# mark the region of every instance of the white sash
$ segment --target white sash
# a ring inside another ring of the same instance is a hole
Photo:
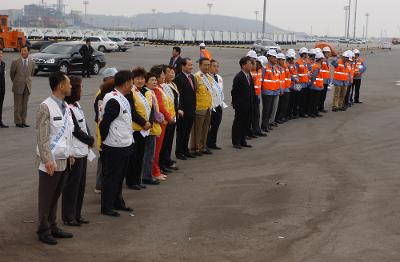
[[[166,84],[164,84],[163,87],[164,91],[165,91],[172,101],[174,101],[174,99],[175,97],[173,92],[170,87]]]
[[[131,117],[132,117],[131,112],[131,107],[128,100],[117,90],[115,90],[116,95],[117,93],[118,98],[121,103],[123,107],[127,112],[130,116]]]
[[[69,124],[69,121],[71,113],[69,107],[67,107],[65,111],[63,126],[62,127],[58,133],[54,138],[49,147],[53,154],[56,147],[60,140],[64,137],[65,131],[67,128]]]
[[[203,74],[202,74],[201,78],[203,82],[206,86],[208,90],[210,93],[211,95],[212,93],[212,88],[211,84],[208,79],[207,75]]]
[[[146,116],[148,120],[149,118],[151,113],[151,109],[149,104],[145,96],[139,91],[133,91],[138,93],[141,100],[144,106],[146,111]]]

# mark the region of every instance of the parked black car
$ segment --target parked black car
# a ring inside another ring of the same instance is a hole
[[[38,53],[32,54],[31,57],[36,65],[35,71],[35,75],[40,72],[50,72],[61,71],[67,74],[71,72],[77,72],[82,71],[83,62],[82,57],[79,53],[79,50],[83,44],[82,42],[65,42],[61,43],[55,43],[50,45]],[[105,55],[101,52],[95,50],[93,54],[92,67],[92,74],[96,75],[99,74],[101,68],[103,68],[106,64]]]
[[[30,49],[34,50],[38,50],[40,51],[47,47],[48,46],[56,42],[54,41],[45,40],[41,41],[37,41],[31,44]]]

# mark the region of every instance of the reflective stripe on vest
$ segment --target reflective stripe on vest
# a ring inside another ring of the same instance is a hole
[[[260,68],[258,71],[252,71],[251,74],[253,79],[255,92],[256,95],[260,95],[261,93],[261,80],[262,72]]]
[[[322,65],[320,72],[322,73],[322,77],[325,79],[330,79],[330,69],[327,62],[325,60],[324,62],[323,60]]]
[[[298,59],[296,63],[298,64],[298,71],[299,83],[308,83],[309,81],[308,71],[308,67],[304,64],[303,60],[299,59]]]
[[[334,80],[339,81],[348,81],[348,73],[342,60],[340,59],[338,62],[338,66],[335,68],[334,73]]]
[[[261,82],[262,82],[262,90],[267,90],[274,91],[276,90],[277,82],[278,80],[279,82],[279,78],[276,77],[276,74],[274,74],[271,67],[267,64],[265,68],[265,75],[261,78],[263,78]]]

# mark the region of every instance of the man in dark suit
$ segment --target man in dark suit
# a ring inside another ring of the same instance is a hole
[[[242,70],[235,76],[231,92],[232,100],[232,104],[235,111],[234,121],[232,128],[232,141],[234,148],[238,149],[242,149],[242,147],[253,147],[247,144],[246,139],[246,135],[249,124],[250,123],[252,106],[254,97],[254,85],[252,77],[251,78],[252,62],[249,57],[242,57],[239,62]]]
[[[86,39],[86,44],[81,47],[79,51],[79,52],[82,57],[83,63],[82,76],[90,78],[92,67],[92,56],[94,52],[94,49],[92,48],[90,39]]]
[[[175,70],[176,75],[177,75],[182,72],[182,59],[180,55],[181,55],[181,48],[179,47],[173,47],[172,54],[172,56],[169,63],[169,66],[173,66]]]
[[[194,77],[192,74],[193,66],[193,61],[189,58],[183,58],[182,61],[182,72],[177,75],[174,81],[178,88],[180,94],[179,105],[179,110],[183,111],[183,115],[178,117],[177,122],[176,152],[175,152],[177,159],[186,160],[188,156],[190,158],[194,158],[195,156],[189,152],[188,145],[190,135],[195,115],[196,107],[196,89]]]
[[[3,60],[2,62],[3,55],[3,51],[4,50],[0,49],[0,128],[8,128],[8,126],[4,125],[3,121],[2,120],[2,114],[3,104],[5,93],[5,64]]]

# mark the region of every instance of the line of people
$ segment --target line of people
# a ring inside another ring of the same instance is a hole
[[[176,66],[158,65],[152,67],[148,72],[142,67],[135,68],[131,71],[109,68],[103,71],[103,82],[96,95],[94,103],[97,143],[99,155],[95,192],[101,193],[101,214],[119,218],[119,211],[134,212],[125,202],[122,194],[124,181],[129,190],[143,190],[149,185],[159,185],[162,181],[166,181],[169,173],[179,169],[171,156],[174,138],[176,132],[176,158],[182,160],[199,157],[205,154],[212,154],[212,150],[221,150],[217,145],[217,136],[224,106],[223,80],[219,73],[219,62],[203,57],[199,61],[199,71],[193,75],[193,61],[189,58],[180,58],[181,72],[176,75]],[[81,78],[77,76],[68,76],[59,71],[48,76],[52,94],[40,104],[36,119],[37,135],[37,164],[39,171],[39,220],[37,233],[40,241],[47,244],[54,245],[58,243],[56,238],[73,238],[72,234],[62,230],[56,223],[57,203],[62,195],[62,220],[66,226],[80,226],[90,222],[82,216],[82,208],[85,190],[87,161],[94,158],[92,149],[96,144],[96,139],[91,134],[83,111],[79,103],[83,87]]]
[[[232,97],[232,104],[235,111],[235,117],[232,128],[232,143],[234,148],[253,147],[246,142],[252,138],[263,137],[275,127],[292,119],[322,117],[322,113],[328,112],[325,108],[325,102],[328,90],[334,85],[334,94],[332,104],[332,112],[345,111],[355,103],[362,103],[359,98],[362,77],[367,68],[363,60],[360,56],[361,52],[357,49],[345,51],[340,57],[332,57],[331,49],[327,46],[322,49],[314,49],[300,48],[298,59],[294,49],[289,49],[286,54],[280,53],[272,49],[267,52],[265,56],[257,56],[256,51],[250,51],[239,62],[241,71],[235,76],[231,93]]]

